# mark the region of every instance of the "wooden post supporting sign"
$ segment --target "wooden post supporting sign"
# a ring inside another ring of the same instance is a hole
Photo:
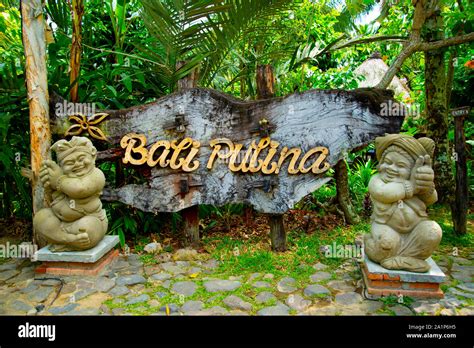
[[[184,242],[185,246],[197,247],[200,243],[199,228],[199,205],[195,205],[181,210],[181,215],[183,219],[184,224],[183,228],[184,236]],[[184,77],[178,81],[177,86],[178,86],[177,90],[180,91],[182,90],[196,87],[197,77],[197,69],[194,69],[190,74]],[[184,61],[178,61],[176,65],[177,71],[187,63]]]
[[[272,65],[259,65],[257,68],[256,83],[257,81],[257,99],[266,99],[274,97],[274,81],[275,81],[273,69]],[[272,250],[277,251],[286,251],[286,232],[284,227],[283,214],[269,214],[268,218],[270,229],[270,235]]]
[[[469,115],[470,107],[464,107],[455,109],[450,111],[454,118],[455,128],[455,150],[453,157],[456,163],[456,182],[453,223],[455,233],[459,235],[466,234],[467,228],[468,193],[467,168],[465,146],[465,142],[464,125],[465,117]]]

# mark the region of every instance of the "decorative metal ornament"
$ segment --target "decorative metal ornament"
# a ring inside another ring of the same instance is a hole
[[[67,129],[64,136],[76,136],[80,135],[83,131],[87,131],[92,138],[105,141],[108,141],[106,135],[96,126],[104,120],[110,114],[104,113],[99,113],[92,115],[89,119],[84,115],[80,114],[74,115],[69,116],[69,122],[77,122]]]

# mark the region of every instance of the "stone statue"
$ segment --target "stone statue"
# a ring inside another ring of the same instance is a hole
[[[404,270],[415,272],[428,272],[430,267],[426,260],[439,245],[442,235],[441,227],[435,222],[429,219],[426,211],[427,207],[437,201],[437,193],[434,186],[434,173],[432,167],[432,161],[435,145],[433,140],[428,138],[416,139],[410,136],[398,134],[390,134],[375,140],[377,158],[379,162],[379,173],[374,175],[369,182],[369,191],[373,204],[373,209],[371,233],[364,236],[365,252],[370,259],[387,269]]]
[[[50,243],[50,251],[62,251],[85,250],[92,248],[100,242],[107,231],[108,223],[106,213],[99,198],[105,184],[105,177],[101,170],[95,167],[96,149],[88,138],[74,136],[70,141],[62,140],[57,141],[52,147],[56,154],[59,165],[49,159],[43,162],[40,170],[39,177],[51,199],[51,207],[42,209],[35,214],[33,221],[33,225],[39,236]]]

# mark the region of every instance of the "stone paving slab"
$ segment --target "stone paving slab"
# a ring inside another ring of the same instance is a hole
[[[39,250],[35,254],[36,260],[40,261],[49,262],[69,262],[90,263],[94,263],[97,261],[119,243],[119,237],[114,235],[107,235],[93,248],[88,250],[82,251],[56,252],[50,251],[49,246],[47,246]]]
[[[400,281],[408,282],[431,283],[441,283],[446,280],[446,276],[437,265],[431,257],[426,260],[431,267],[429,272],[422,273],[408,272],[409,271],[392,270],[386,269],[372,261],[365,254],[364,262],[368,269],[369,273],[378,274],[386,274],[393,278],[400,277]]]

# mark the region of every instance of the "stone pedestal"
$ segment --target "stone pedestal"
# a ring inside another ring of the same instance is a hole
[[[48,246],[43,248],[36,252],[34,256],[37,261],[42,261],[42,264],[36,268],[35,273],[44,273],[60,275],[97,275],[106,266],[114,261],[118,257],[119,251],[113,249],[119,242],[118,236],[105,236],[94,248],[83,251],[51,252]]]
[[[412,272],[386,269],[370,260],[366,255],[361,267],[366,288],[369,296],[375,297],[388,296],[393,295],[397,296],[401,295],[416,298],[442,298],[445,296],[439,286],[445,281],[446,276],[430,257],[427,261],[431,267],[429,272],[423,273],[416,273]]]

